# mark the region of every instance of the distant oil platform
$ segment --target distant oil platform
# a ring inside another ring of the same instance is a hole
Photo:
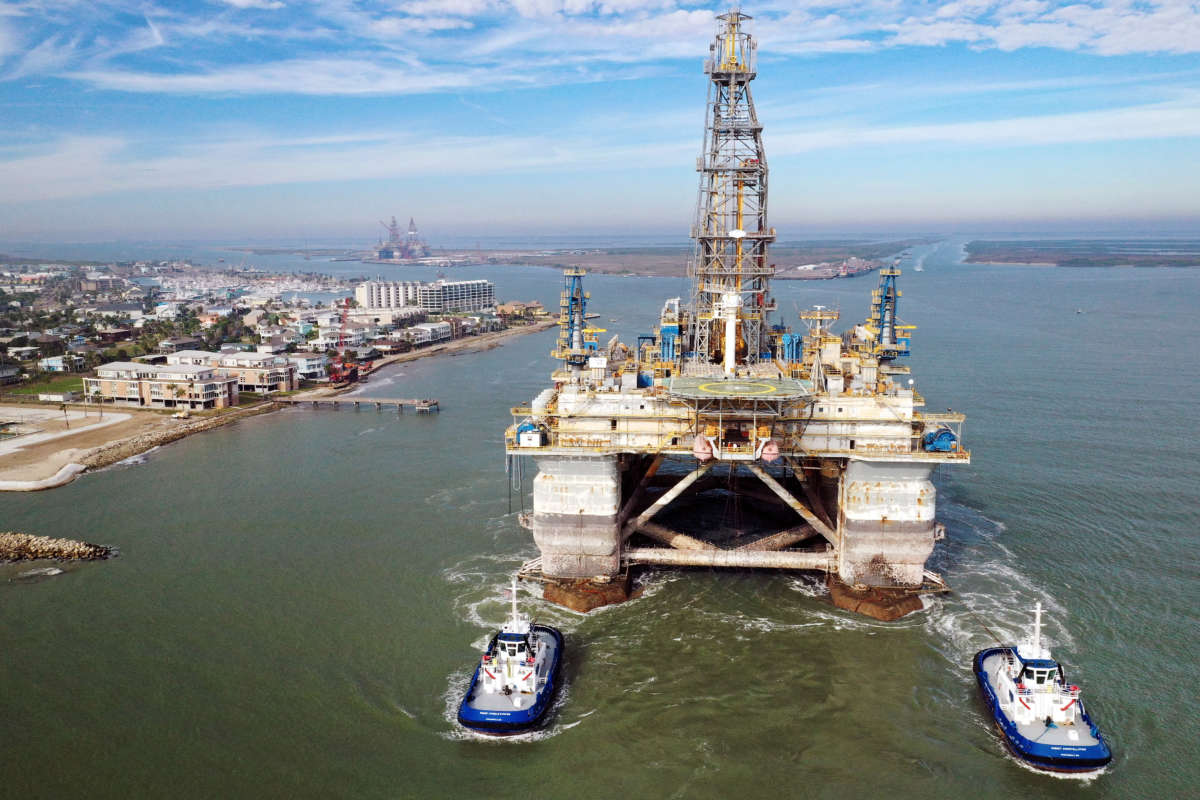
[[[394,215],[389,223],[379,222],[387,230],[388,236],[387,241],[380,241],[374,249],[374,257],[363,258],[363,262],[378,263],[418,263],[423,259],[430,257],[431,253],[427,243],[422,239],[416,226],[414,218],[410,218],[407,230],[403,232]]]
[[[590,326],[582,269],[566,269],[552,383],[527,406],[514,408],[505,446],[513,470],[531,456],[536,463],[531,512],[521,516],[542,554],[522,568],[524,576],[543,580],[547,598],[582,611],[628,598],[632,566],[814,570],[827,574],[835,604],[891,620],[921,606],[919,592],[944,590],[945,584],[924,566],[943,530],[935,519],[936,491],[929,477],[940,464],[969,464],[970,456],[960,443],[963,415],[922,413],[923,401],[898,360],[908,355],[912,329],[897,317],[899,268],[883,268],[866,321],[839,335],[830,328],[840,313],[818,306],[799,314],[803,334],[775,321],[768,247],[776,235],[767,223],[768,167],[750,85],[756,74],[756,44],[742,26],[749,17],[736,11],[721,15],[705,71],[709,81],[704,151],[697,164],[700,182],[690,263],[691,296],[666,300],[655,331],[625,345],[615,337],[601,345],[602,329]]]

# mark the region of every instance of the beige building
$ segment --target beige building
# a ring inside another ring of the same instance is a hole
[[[167,356],[167,365],[210,366],[216,369],[219,374],[237,378],[239,391],[265,393],[294,390],[298,387],[296,366],[284,355],[254,352],[215,352],[195,350],[184,350]]]
[[[96,368],[96,377],[84,378],[84,392],[88,401],[154,408],[174,408],[196,410],[231,407],[238,403],[238,381],[236,377],[221,375],[214,367],[195,365],[154,365],[132,362],[112,362]]]

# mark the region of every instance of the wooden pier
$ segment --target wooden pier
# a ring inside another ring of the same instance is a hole
[[[298,406],[310,405],[313,407],[330,406],[336,409],[343,407],[351,407],[358,409],[364,406],[374,406],[378,411],[386,407],[396,407],[399,413],[403,413],[406,407],[413,409],[418,413],[436,413],[440,411],[438,399],[424,398],[419,399],[367,397],[361,396],[329,396],[327,397],[285,397],[273,398],[276,402]]]

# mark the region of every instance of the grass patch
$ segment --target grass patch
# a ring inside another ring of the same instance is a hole
[[[78,374],[63,374],[61,375],[45,376],[35,381],[24,382],[7,387],[6,390],[14,394],[31,395],[42,393],[56,393],[72,391],[83,393],[83,377]]]

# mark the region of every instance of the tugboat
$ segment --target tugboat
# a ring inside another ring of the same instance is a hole
[[[511,585],[512,596],[511,615],[490,642],[475,671],[468,689],[460,704],[457,716],[459,723],[472,730],[489,735],[510,735],[524,732],[537,726],[547,713],[560,683],[560,672],[564,642],[561,632],[555,628],[530,622],[529,618],[519,613],[517,605],[517,584],[515,576]]]
[[[1101,733],[1084,708],[1078,686],[1067,683],[1063,668],[1041,644],[1041,623],[1042,607],[1040,601],[1036,606],[1032,636],[1018,646],[1000,646],[981,650],[974,657],[974,671],[990,711],[1009,748],[1018,759],[1035,768],[1048,771],[1072,773],[1097,772],[1111,762],[1112,754]]]

